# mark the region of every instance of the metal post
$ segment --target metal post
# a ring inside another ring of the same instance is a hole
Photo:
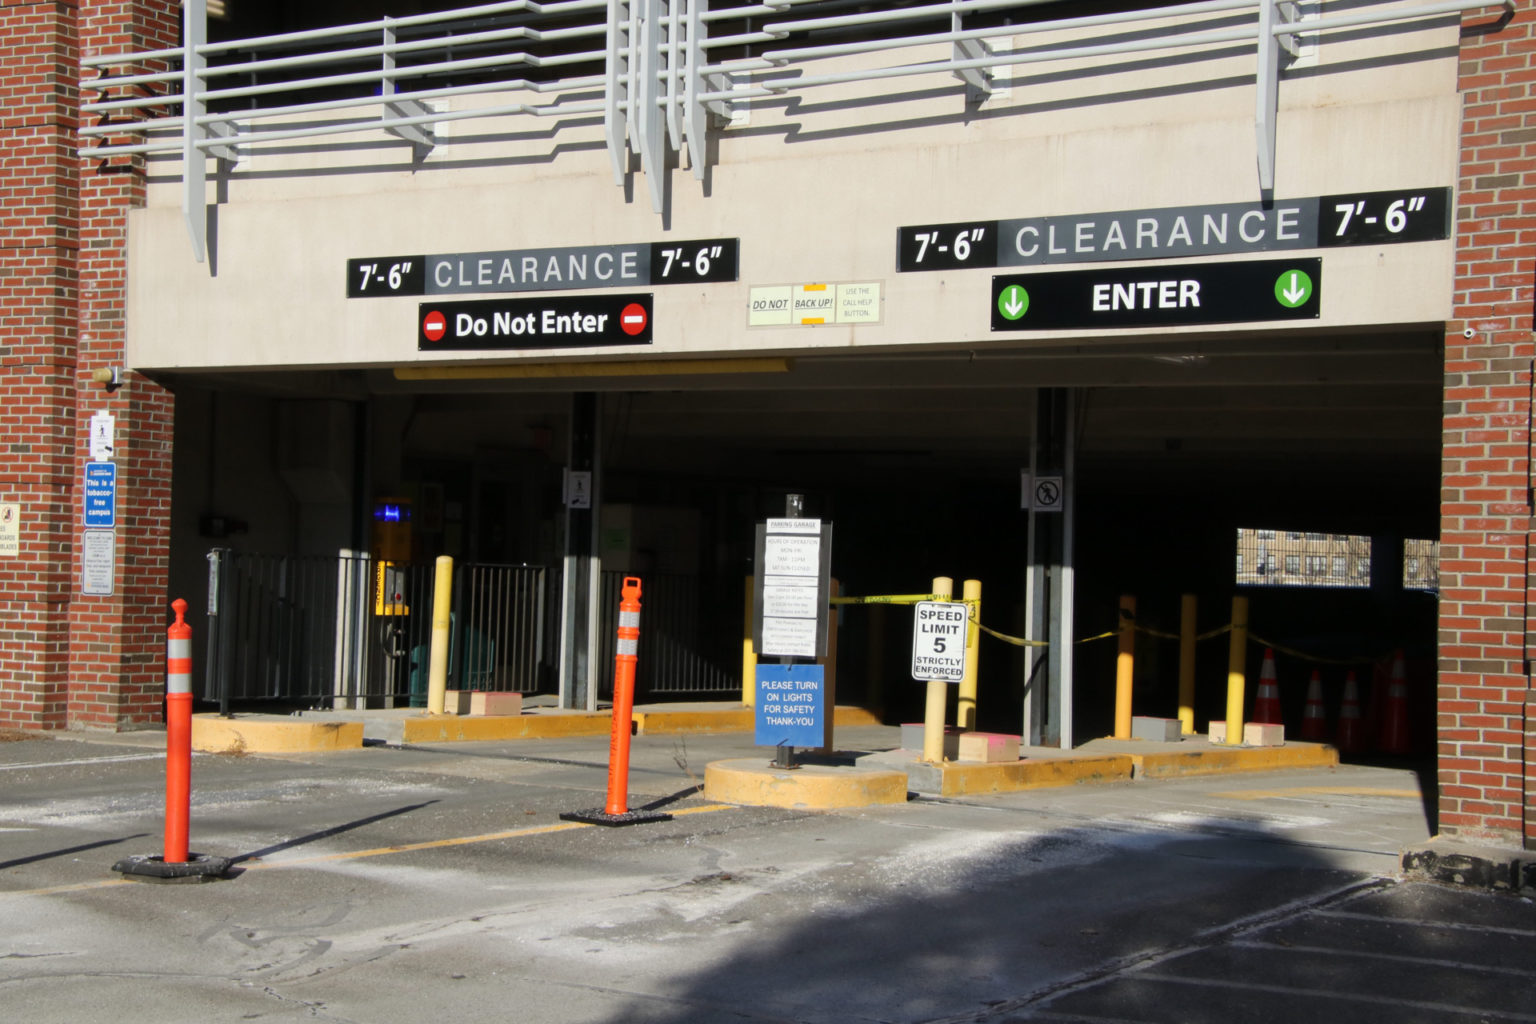
[[[1230,640],[1226,719],[1226,745],[1240,745],[1243,741],[1243,727],[1246,651],[1248,627],[1248,598],[1239,596],[1233,598]]]
[[[596,710],[598,687],[595,672],[596,636],[592,626],[600,598],[596,584],[594,505],[598,502],[597,485],[598,403],[594,393],[577,393],[572,396],[568,466],[568,474],[590,474],[588,488],[579,502],[567,491],[565,512],[566,548],[562,578],[562,600],[559,697],[560,707]]]
[[[924,724],[923,761],[936,764],[942,763],[944,758],[944,735],[948,684],[942,680],[928,680],[927,685]],[[948,577],[935,577],[932,582],[931,590],[936,601],[948,601],[952,595],[953,579]]]
[[[1116,678],[1116,695],[1113,739],[1130,739],[1132,730],[1132,698],[1135,652],[1135,617],[1136,601],[1134,596],[1122,595],[1119,605],[1119,631]]]
[[[435,566],[431,641],[430,639],[427,710],[431,714],[443,714],[445,710],[447,669],[452,600],[453,558],[444,554],[436,559]]]
[[[757,659],[753,643],[753,634],[755,607],[755,577],[749,574],[745,579],[745,617],[742,647],[742,662],[741,699],[745,707],[756,707],[756,684],[755,675]]]
[[[1183,594],[1181,600],[1179,686],[1179,706],[1178,715],[1182,734],[1189,735],[1195,733],[1194,718],[1194,699],[1197,615],[1197,594]]]
[[[976,721],[977,710],[979,645],[977,641],[979,633],[981,586],[980,580],[968,579],[963,582],[962,595],[967,604],[968,614],[964,675],[959,685],[956,720],[957,727],[964,731],[973,731],[977,728]]]

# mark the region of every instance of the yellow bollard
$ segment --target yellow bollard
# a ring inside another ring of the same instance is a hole
[[[839,614],[840,606],[828,606],[828,632],[826,657],[820,661],[824,668],[823,691],[823,741],[818,753],[829,754],[835,752],[834,736],[837,678],[838,638],[840,621]],[[834,576],[830,581],[830,598],[840,597],[840,581]]]
[[[1133,596],[1125,595],[1120,598],[1120,623],[1116,675],[1116,698],[1113,739],[1130,739],[1132,730],[1132,692],[1134,668],[1135,616],[1136,601]]]
[[[948,684],[942,680],[928,680],[927,685],[924,724],[923,761],[939,765],[944,760],[944,733]],[[933,579],[931,591],[935,600],[946,601],[952,596],[953,580],[948,577],[937,577]]]
[[[741,702],[747,707],[755,707],[756,688],[755,675],[757,660],[753,644],[754,608],[754,576],[748,575],[745,580],[745,621],[742,645],[742,665]]]
[[[1181,599],[1179,686],[1178,694],[1179,704],[1178,714],[1182,734],[1189,735],[1195,733],[1194,716],[1194,702],[1197,608],[1197,596],[1193,594],[1184,594]]]
[[[1241,745],[1243,741],[1243,720],[1244,710],[1246,649],[1248,628],[1248,598],[1233,597],[1230,641],[1226,720],[1226,745]]]
[[[964,674],[959,684],[956,723],[961,730],[973,732],[976,728],[976,706],[978,686],[978,657],[979,645],[977,641],[979,634],[981,583],[977,580],[964,580],[962,595],[968,606],[969,621],[967,629]]]
[[[443,714],[445,710],[447,669],[450,641],[451,611],[451,596],[453,565],[453,557],[444,555],[437,558],[435,565],[432,629],[429,652],[428,696],[427,709],[430,714]]]

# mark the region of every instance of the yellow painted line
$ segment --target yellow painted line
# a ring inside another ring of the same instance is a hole
[[[18,896],[44,896],[124,885],[135,884],[127,879],[106,879],[90,882],[78,883],[31,890],[21,890],[0,892],[0,898]]]
[[[427,849],[442,848],[598,827],[585,822],[562,822],[555,824],[469,836],[457,837],[357,851],[273,861],[251,862],[234,866],[245,870],[275,869],[387,855]],[[106,879],[39,889],[0,892],[0,899],[9,896],[50,895],[140,883],[127,879]],[[707,804],[695,807],[682,808],[667,812],[674,817],[725,810],[738,809],[726,804]]]
[[[1308,786],[1279,789],[1231,791],[1212,793],[1211,796],[1242,800],[1250,800],[1291,797],[1301,795],[1338,795],[1375,796],[1419,799],[1421,795],[1419,791],[1412,789],[1354,786]]]
[[[586,822],[559,822],[561,823],[471,836],[456,837],[349,852],[250,864],[248,869],[279,868],[315,863],[330,862],[473,844],[598,827]],[[689,814],[730,809],[726,804],[711,804],[693,808],[684,808],[668,812],[675,817]]]

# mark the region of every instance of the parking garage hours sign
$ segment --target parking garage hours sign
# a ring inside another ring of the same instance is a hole
[[[754,596],[754,647],[759,656],[814,659],[825,654],[830,574],[831,524],[815,518],[777,518],[757,525]]]

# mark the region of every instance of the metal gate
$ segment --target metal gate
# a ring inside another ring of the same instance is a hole
[[[337,556],[267,555],[216,549],[209,553],[209,621],[204,696],[227,714],[233,704],[348,709],[426,706],[434,565],[379,562],[368,555],[345,552]],[[466,564],[455,577],[448,686],[455,689],[513,689],[532,694],[552,684],[558,602],[550,589],[559,587],[559,573],[540,566],[492,566]]]
[[[640,695],[720,694],[740,691],[740,634],[715,629],[704,621],[701,580],[698,576],[651,573],[642,577],[642,607],[638,658],[635,686]],[[605,571],[601,575],[601,610],[600,695],[611,698],[620,588],[624,577],[637,574]],[[733,664],[730,653],[734,647],[736,658]]]

